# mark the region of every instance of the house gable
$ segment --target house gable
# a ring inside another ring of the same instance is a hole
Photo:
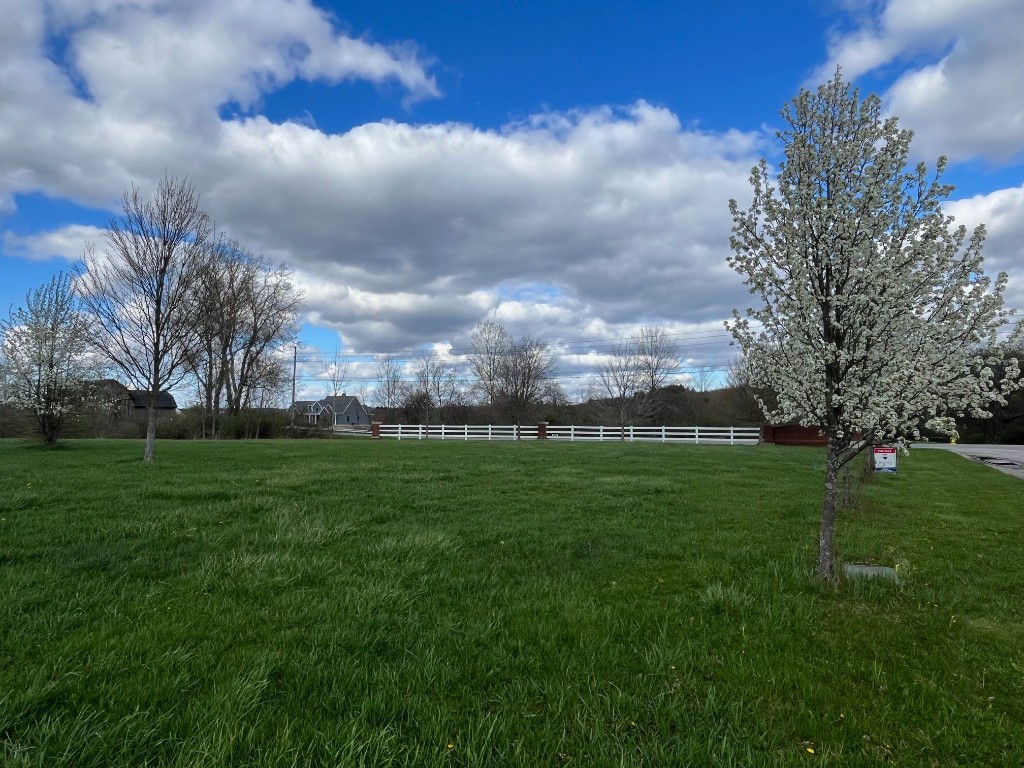
[[[296,401],[293,405],[293,410],[297,415],[304,416],[310,424],[327,423],[333,426],[349,426],[369,424],[371,420],[371,414],[359,401],[355,396],[342,395],[325,397],[318,401]]]

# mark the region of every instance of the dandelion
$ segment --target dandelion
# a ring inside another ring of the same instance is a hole
[[[815,752],[814,748],[810,747],[806,747],[806,751],[810,754],[815,754]]]
[[[454,748],[454,744],[450,742],[447,745],[447,749],[451,750],[452,749]]]

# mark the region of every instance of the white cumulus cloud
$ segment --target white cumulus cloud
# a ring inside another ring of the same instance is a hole
[[[954,160],[980,159],[998,163],[1021,158],[1024,151],[1024,71],[1020,47],[1024,36],[1024,4],[1018,0],[887,0],[862,12],[854,30],[835,35],[830,42],[830,60],[815,73],[817,82],[828,78],[838,64],[850,80],[865,73],[903,70],[883,96],[888,110],[901,118],[901,125],[915,129],[915,151],[927,158],[945,154]]]

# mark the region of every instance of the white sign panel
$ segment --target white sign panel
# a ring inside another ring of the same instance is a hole
[[[874,461],[874,467],[876,472],[897,473],[897,451],[896,447],[880,446],[873,447]]]

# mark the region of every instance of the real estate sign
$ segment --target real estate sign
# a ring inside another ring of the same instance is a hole
[[[876,472],[897,473],[897,448],[889,446],[873,446],[874,467]]]

